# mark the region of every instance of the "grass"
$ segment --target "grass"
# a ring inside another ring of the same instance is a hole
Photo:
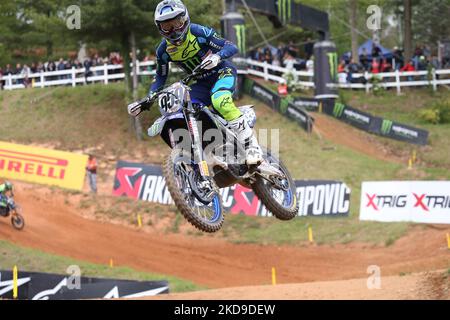
[[[344,146],[305,133],[297,124],[246,96],[238,104],[255,104],[258,117],[257,128],[280,129],[280,155],[295,179],[320,179],[344,181],[352,190],[350,216],[343,218],[306,217],[284,222],[271,218],[228,215],[223,230],[215,235],[236,242],[288,244],[304,244],[307,240],[307,226],[311,224],[316,243],[325,244],[363,242],[390,246],[408,231],[410,224],[396,223],[360,222],[359,217],[360,187],[362,181],[379,180],[450,180],[450,125],[433,125],[422,123],[416,115],[417,111],[436,100],[450,96],[447,90],[432,95],[428,89],[412,91],[407,95],[397,97],[394,91],[375,96],[357,91],[342,91],[343,98],[352,106],[389,119],[421,127],[430,131],[430,145],[418,148],[412,145],[383,138],[371,136],[394,153],[408,153],[417,148],[418,162],[413,170],[406,170],[406,165],[378,160]],[[113,156],[109,166],[114,167],[116,159],[133,160],[138,152],[143,153],[146,162],[160,163],[168,148],[158,139],[147,139],[138,143],[129,129],[129,121],[126,114],[123,88],[122,84],[113,84],[108,86],[100,85],[73,88],[35,89],[0,93],[0,117],[7,119],[0,129],[3,140],[25,143],[54,143],[64,150],[71,150],[87,147],[100,147],[105,156]],[[186,221],[173,213],[173,208],[117,198],[112,201],[114,210],[110,210],[111,206],[99,197],[95,200],[87,199],[80,203],[80,209],[94,210],[97,217],[130,221],[138,211],[150,225],[157,225],[158,219],[172,218],[166,231],[177,233],[185,229],[180,226]],[[158,115],[155,107],[151,114],[143,117],[144,129]],[[111,177],[105,177],[104,181],[112,185]],[[191,235],[198,235],[192,231]]]
[[[0,270],[11,270],[16,265],[20,271],[26,271],[65,274],[68,267],[72,265],[79,266],[83,276],[90,277],[95,277],[132,280],[141,281],[150,281],[169,280],[170,292],[184,292],[205,289],[205,287],[197,285],[189,281],[171,276],[137,271],[128,267],[116,266],[111,268],[107,265],[103,265],[84,262],[73,259],[46,253],[38,250],[21,247],[6,241],[0,240]]]

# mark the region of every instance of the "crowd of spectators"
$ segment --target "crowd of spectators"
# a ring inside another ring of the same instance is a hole
[[[363,73],[367,72],[372,74],[376,74],[395,71],[397,70],[402,72],[415,71],[423,71],[431,69],[441,69],[448,63],[444,58],[441,62],[436,55],[432,55],[431,50],[426,45],[417,46],[411,59],[406,62],[402,51],[398,47],[394,47],[390,54],[383,54],[380,48],[374,43],[370,55],[364,47],[359,57],[359,64],[350,55],[348,58],[344,55],[340,61],[338,68],[338,72],[340,75],[340,82],[355,83],[364,83],[367,81],[365,77],[353,77],[353,73]],[[408,80],[413,80],[413,77],[408,77]]]
[[[111,65],[118,65],[122,64],[123,60],[120,54],[116,52],[111,52],[109,56],[101,57],[97,54],[87,58],[82,62],[77,59],[65,59],[61,57],[58,61],[35,62],[28,64],[23,64],[17,63],[14,68],[9,63],[3,69],[0,65],[0,89],[2,89],[6,81],[5,77],[12,75],[18,75],[22,77],[18,79],[14,79],[13,84],[22,84],[26,87],[30,87],[31,83],[29,75],[44,72],[48,72],[68,70],[73,68],[78,69],[85,68],[85,72],[84,75],[86,78],[93,75],[104,75],[102,70],[93,72],[90,68],[106,64]],[[55,76],[45,76],[46,80],[63,80],[71,77],[70,76],[64,75],[57,75]],[[111,73],[117,72],[114,69]]]
[[[290,69],[303,70],[312,70],[313,66],[313,49],[314,43],[309,37],[303,45],[303,53],[297,45],[291,40],[288,44],[280,43],[277,47],[271,46],[261,47],[250,51],[247,57],[260,62],[265,62],[272,65]]]

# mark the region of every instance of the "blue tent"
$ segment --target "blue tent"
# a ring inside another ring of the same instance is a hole
[[[369,39],[363,44],[358,48],[358,54],[361,55],[365,49],[368,59],[371,60],[372,58],[372,50],[374,42],[373,41]],[[380,45],[378,45],[381,51],[381,56],[385,58],[390,59],[394,56],[391,50],[387,49]],[[350,59],[351,55],[351,52],[348,52],[343,55],[345,59]]]

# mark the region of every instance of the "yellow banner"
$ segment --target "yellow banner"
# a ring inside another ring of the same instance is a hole
[[[84,182],[85,172],[88,157],[84,155],[36,147],[0,142],[0,176],[9,179],[22,180],[24,181],[57,186],[70,189],[82,190]]]

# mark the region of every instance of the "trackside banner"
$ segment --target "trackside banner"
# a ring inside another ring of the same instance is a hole
[[[173,201],[168,190],[160,167],[138,163],[119,161],[117,164],[115,181],[114,183],[113,194],[117,196],[125,196],[136,199],[163,204],[173,204]],[[344,183],[337,181],[307,181],[296,181],[297,192],[299,204],[299,211],[298,216],[348,216],[350,208],[350,195],[351,191]],[[270,216],[272,215],[261,203],[252,190],[246,188],[240,185],[221,189],[224,208],[232,214],[238,214],[242,213],[249,216]]]
[[[87,163],[87,156],[83,155],[30,146],[0,142],[0,176],[5,178],[37,183],[57,186],[70,189],[81,190],[83,186],[85,174],[85,167]]]
[[[382,182],[362,182],[360,213],[360,220],[372,220],[386,222],[408,221],[422,223],[450,224],[450,181],[386,181]]]
[[[304,108],[300,106],[295,104],[293,99],[289,97],[281,97],[276,93],[251,79],[246,77],[244,80],[244,92],[249,95],[267,105],[273,109],[279,112],[298,123],[306,132],[311,132],[314,123],[314,119],[310,116]]]
[[[83,277],[76,276],[74,268],[73,273],[66,275],[51,274],[34,272],[18,272],[17,287],[18,285],[18,299],[31,300],[60,300],[114,298],[134,298],[150,296],[161,294],[169,293],[169,285],[167,281],[136,281]],[[13,271],[0,271],[0,299],[13,299]]]

